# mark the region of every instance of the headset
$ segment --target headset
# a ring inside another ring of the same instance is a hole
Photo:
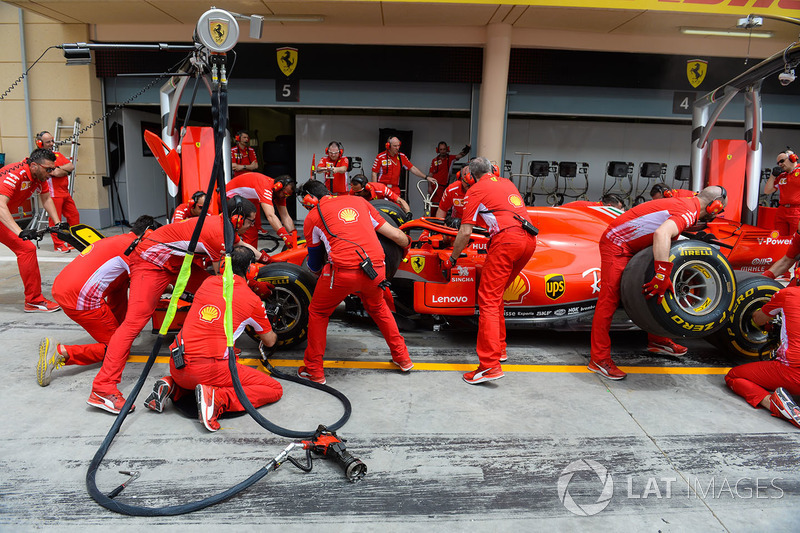
[[[674,195],[673,189],[669,187],[662,183],[656,183],[652,188],[650,192],[651,194],[656,193],[660,193],[663,197],[668,198],[672,198]]]
[[[200,199],[201,198],[205,196],[205,192],[201,190],[199,190],[194,193],[193,194],[187,203],[189,209],[194,209],[197,203]]]
[[[273,190],[276,193],[287,187],[295,185],[295,181],[291,177],[287,175],[283,175],[274,179]]]
[[[241,230],[244,226],[245,218],[243,214],[244,210],[241,197],[237,195],[233,197],[235,205],[231,212],[230,217],[231,222],[235,230]]]
[[[42,138],[44,134],[49,133],[47,130],[43,130],[35,135],[35,143],[38,148],[44,148]],[[795,162],[796,160],[796,155],[795,157]]]
[[[492,174],[497,177],[500,177],[500,170],[499,166],[496,163],[492,163]]]
[[[444,141],[440,141],[437,145],[436,150],[438,153],[438,150],[441,145],[445,145],[446,151],[449,155],[450,149],[450,148],[448,144]]]
[[[799,162],[798,161],[798,157],[792,150],[787,147],[787,150],[783,153],[786,153],[788,158],[790,162],[795,163]]]
[[[721,194],[714,199],[706,208],[706,212],[711,215],[716,216],[720,213],[724,211],[724,202],[727,198],[727,193],[724,187],[720,186]]]
[[[460,175],[460,178],[463,183],[469,187],[473,186],[476,182],[469,169],[469,167],[464,167],[459,171]]]
[[[317,206],[319,202],[318,198],[310,194],[305,194],[305,196],[301,199],[301,203],[305,208],[309,210],[309,211],[313,209]]]
[[[343,157],[344,153],[343,148],[343,144],[337,141],[331,141],[326,148],[325,152],[327,157],[329,154],[329,149],[332,145],[336,145],[339,149],[339,158]]]
[[[389,150],[391,146],[390,139],[395,137],[395,136],[388,138],[385,144],[385,148],[387,151]],[[398,138],[398,144],[399,142],[398,150],[401,145],[402,144],[400,140]]]
[[[249,133],[245,130],[240,130],[235,136],[235,142],[240,142],[240,139],[241,135],[245,134],[249,136]]]
[[[350,180],[350,182],[351,186],[355,184],[359,184],[362,188],[366,188],[368,181],[365,175],[361,174],[360,174],[353,176]]]

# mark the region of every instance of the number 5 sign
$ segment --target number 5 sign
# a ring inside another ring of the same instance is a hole
[[[275,96],[276,102],[300,102],[299,92],[300,88],[299,80],[281,79],[275,79]]]

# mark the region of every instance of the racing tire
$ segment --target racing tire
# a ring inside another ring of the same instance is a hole
[[[316,280],[310,271],[294,264],[283,262],[269,264],[260,268],[257,281],[266,281],[274,285],[274,291],[263,302],[274,332],[277,334],[277,347],[291,347],[304,341],[307,336],[309,315],[308,310],[315,286]],[[252,327],[247,327],[245,332],[257,343],[259,339]]]
[[[387,280],[391,280],[394,276],[405,254],[404,249],[391,240],[382,235],[378,234],[378,237],[384,252],[385,271]],[[374,206],[387,222],[396,228],[405,223],[405,219],[404,214],[400,208],[392,202],[387,200],[374,200],[369,202]]]
[[[405,223],[405,214],[401,208],[396,204],[388,200],[372,200],[370,203],[380,212],[383,214],[385,219],[393,221],[396,227],[398,227]]]
[[[730,319],[724,327],[711,334],[706,340],[724,352],[732,354],[753,357],[758,357],[769,343],[768,334],[763,330],[752,325],[751,320],[754,311],[761,308],[774,294],[783,288],[782,284],[763,275],[749,272],[736,271],[736,298],[730,314]]]
[[[675,293],[668,293],[659,305],[656,298],[646,299],[642,292],[642,286],[654,277],[654,260],[651,246],[633,256],[624,271],[621,282],[621,298],[625,311],[638,327],[653,334],[673,338],[694,338],[705,337],[727,324],[736,295],[735,276],[729,263],[717,248],[709,244],[694,240],[682,240],[672,244],[670,251],[673,267],[671,279]]]

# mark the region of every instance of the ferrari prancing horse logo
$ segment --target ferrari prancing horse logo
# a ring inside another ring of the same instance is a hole
[[[703,81],[707,72],[708,61],[697,59],[687,60],[687,78],[692,87],[697,88]]]
[[[298,51],[296,48],[288,47],[277,48],[276,52],[278,65],[283,74],[288,77],[293,73],[297,65],[298,57]]]
[[[209,19],[209,30],[212,38],[215,43],[220,46],[227,40],[228,34],[228,21],[224,19]]]
[[[424,268],[426,260],[424,256],[413,256],[410,260],[412,268],[415,273],[420,274]]]

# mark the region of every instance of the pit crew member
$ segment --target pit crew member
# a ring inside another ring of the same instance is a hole
[[[349,159],[344,156],[344,152],[342,144],[337,141],[331,141],[326,148],[325,153],[326,155],[319,160],[316,169],[316,174],[323,174],[325,179],[325,185],[334,195],[348,194],[348,175]]]
[[[471,145],[465,145],[461,152],[455,155],[450,155],[450,148],[445,141],[440,141],[437,145],[437,156],[432,160],[429,171],[429,175],[433,177],[438,186],[432,198],[432,203],[438,204],[449,182],[450,171],[453,163],[467,155],[471,149]],[[433,189],[433,182],[429,186],[429,194]]]
[[[362,198],[350,195],[334,197],[319,181],[309,181],[301,187],[302,203],[309,211],[304,224],[304,233],[308,248],[308,267],[319,276],[309,308],[307,347],[304,354],[304,365],[298,368],[298,376],[319,383],[325,383],[323,360],[326,347],[326,333],[330,315],[346,296],[353,293],[359,297],[365,309],[378,326],[391,352],[392,362],[404,372],[410,371],[413,367],[405,342],[399,331],[386,300],[388,289],[385,276],[384,253],[377,235],[379,233],[402,247],[410,246],[411,238],[385,221],[375,208]],[[327,252],[328,262],[324,259]]]
[[[373,182],[368,182],[366,176],[361,174],[352,177],[350,181],[350,189],[349,194],[359,196],[369,201],[381,199],[390,201],[398,205],[406,214],[407,221],[412,218],[408,203],[400,197],[398,193],[389,188],[385,184]]]
[[[101,239],[85,249],[58,274],[53,283],[53,296],[67,316],[83,328],[97,343],[78,345],[59,344],[46,337],[40,342],[37,369],[37,381],[40,386],[49,386],[52,372],[64,365],[89,365],[102,361],[109,340],[125,317],[127,307],[130,267],[130,256],[125,254],[133,242],[151,228],[155,228],[157,224],[151,215],[142,215],[134,222],[129,233]]]
[[[711,185],[692,198],[664,198],[637,205],[613,221],[608,227],[599,241],[601,261],[601,287],[593,318],[591,334],[591,359],[587,369],[609,379],[616,380],[625,378],[626,373],[618,369],[611,358],[610,351],[611,345],[609,331],[614,313],[617,309],[620,298],[620,283],[623,271],[630,260],[637,252],[652,245],[655,264],[655,277],[642,287],[647,297],[657,296],[660,302],[666,293],[672,290],[670,275],[673,266],[669,259],[670,244],[685,228],[694,224],[699,220],[711,220],[722,211],[727,203],[725,188]],[[682,355],[688,350],[669,339],[648,334],[648,351],[672,355]]]
[[[800,259],[800,223],[798,223],[797,230],[794,234],[791,242],[784,257],[773,263],[769,269],[763,273],[764,275],[772,279],[774,279],[784,273],[796,262]],[[797,275],[797,266],[794,274]]]
[[[93,382],[91,395],[86,402],[90,405],[117,414],[125,404],[125,398],[117,388],[133,341],[151,317],[167,285],[174,282],[180,269],[195,227],[202,220],[198,217],[178,224],[169,224],[159,228],[143,238],[131,254],[130,275],[130,289],[128,307],[124,320],[110,338],[102,366]],[[209,260],[215,263],[219,261],[224,250],[224,240],[222,215],[205,217],[195,252],[196,256],[207,256]],[[240,197],[228,199],[229,216],[236,232],[240,235],[253,224],[257,213],[254,205]],[[198,270],[191,278],[186,290],[193,293],[208,274]],[[235,235],[235,245],[250,247]],[[253,247],[249,248],[255,253],[259,253]]]
[[[476,351],[479,358],[479,368],[462,376],[466,383],[475,384],[498,379],[504,376],[500,363],[506,360],[506,333],[503,306],[503,292],[514,280],[533,254],[536,246],[535,229],[532,225],[520,193],[510,180],[496,176],[492,172],[492,164],[486,157],[477,157],[469,163],[469,177],[461,179],[468,188],[465,196],[463,216],[449,259],[449,267],[455,266],[458,257],[468,243],[474,226],[483,221],[487,227],[490,238],[487,248],[487,257],[482,269],[478,293],[479,319]],[[476,182],[474,176],[481,177]]]
[[[70,226],[80,224],[80,216],[74,201],[69,192],[69,176],[74,170],[74,165],[69,159],[59,152],[54,150],[54,137],[47,131],[42,131],[35,136],[36,147],[50,149],[56,156],[55,164],[56,168],[50,175],[51,195],[59,217],[63,214]],[[58,238],[53,232],[51,236],[56,252],[69,253],[74,247]],[[48,226],[52,227],[60,223],[62,219],[54,220],[50,217]]]
[[[779,206],[775,221],[775,229],[782,235],[789,235],[800,222],[800,164],[798,164],[798,157],[792,150],[787,150],[777,155],[777,164],[783,172],[777,176],[771,175],[764,187],[764,194],[770,195],[777,190],[779,194]]]
[[[772,416],[784,418],[800,428],[800,409],[794,401],[791,395],[800,395],[800,328],[800,279],[796,274],[790,285],[774,294],[770,300],[760,309],[755,311],[752,316],[752,324],[761,328],[778,315],[782,317],[781,343],[777,350],[777,357],[773,360],[752,362],[732,368],[725,377],[726,384],[737,394],[741,396],[754,408],[764,407],[769,410]]]
[[[49,175],[55,171],[56,154],[45,148],[37,148],[24,161],[7,165],[0,169],[0,242],[12,250],[16,256],[19,272],[23,281],[25,298],[24,312],[53,312],[60,309],[59,305],[43,297],[41,286],[41,275],[38,262],[36,245],[29,241],[36,238],[36,231],[32,229],[22,230],[11,214],[17,211],[20,205],[29,199],[33,193],[38,193],[42,205],[50,217],[54,220],[60,219],[50,194]],[[67,222],[59,225],[67,227]]]
[[[463,214],[464,198],[468,188],[465,181],[469,175],[469,166],[466,166],[457,172],[457,180],[445,188],[437,207],[435,217],[440,218],[446,218],[448,216],[454,227],[458,227]]]
[[[238,132],[234,139],[236,144],[231,149],[232,168],[234,177],[247,172],[258,171],[258,164],[255,150],[249,146],[250,139],[248,131],[243,130]]]
[[[170,375],[156,381],[152,392],[145,400],[145,407],[161,413],[167,397],[177,398],[189,391],[195,391],[199,419],[209,431],[216,431],[221,428],[217,418],[224,412],[245,411],[234,390],[228,363],[228,354],[223,315],[226,305],[223,293],[223,275],[207,278],[196,293],[183,326],[172,345],[171,350],[181,350],[185,365],[177,369],[175,359],[170,357]],[[255,262],[255,256],[249,248],[235,247],[231,254],[231,262],[234,278],[232,301],[232,316],[234,341],[248,325],[254,329],[266,347],[275,345],[278,336],[273,332],[262,301],[249,287],[245,277],[251,264]],[[283,392],[281,385],[273,378],[249,366],[237,364],[238,377],[247,397],[256,408],[279,400]]]
[[[650,192],[651,200],[666,198],[679,197],[677,198],[692,197],[696,195],[693,191],[684,189],[674,189],[669,187],[663,183],[657,183],[651,188]]]
[[[386,150],[378,154],[372,166],[371,181],[382,183],[392,189],[396,189],[399,193],[401,169],[404,168],[421,179],[425,179],[432,184],[436,182],[434,178],[421,172],[419,169],[410,162],[406,155],[400,152],[401,142],[396,136],[389,137],[385,145]]]
[[[206,195],[204,191],[199,190],[192,194],[192,195],[188,202],[179,204],[176,208],[173,214],[172,223],[179,222],[191,218],[199,216],[205,204],[206,199]]]
[[[256,208],[260,205],[270,225],[284,242],[287,248],[297,247],[297,231],[287,209],[286,200],[294,194],[296,186],[295,182],[289,175],[283,175],[274,179],[260,173],[250,172],[234,177],[226,186],[226,194],[229,199],[237,195],[250,201]],[[242,240],[255,248],[258,246],[258,236],[261,226],[261,218],[259,214],[255,220],[255,224],[242,235]]]

